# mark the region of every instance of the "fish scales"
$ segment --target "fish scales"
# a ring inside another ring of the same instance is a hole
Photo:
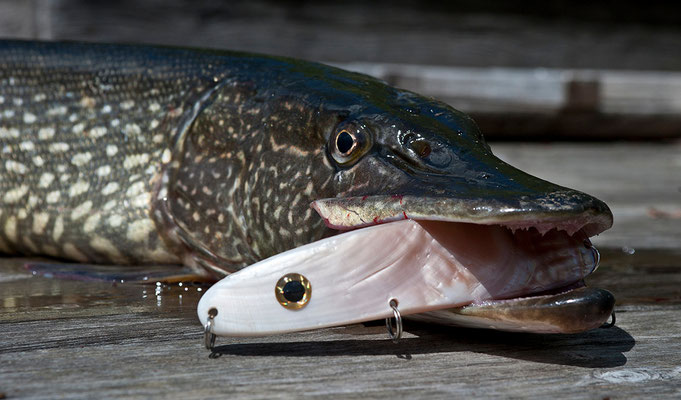
[[[320,148],[308,148],[304,139],[282,141],[263,134],[263,130],[281,126],[292,135],[306,133],[307,109],[291,100],[264,109],[263,90],[254,88],[260,70],[272,68],[278,61],[225,52],[219,53],[150,47],[22,42],[0,43],[0,139],[2,159],[0,166],[0,251],[11,254],[42,254],[71,260],[107,263],[181,263],[187,247],[165,236],[151,209],[165,165],[174,164],[172,183],[163,193],[175,223],[221,258],[237,268],[309,240],[309,228],[301,232],[300,225],[310,223],[309,203],[295,194],[311,194],[312,175],[322,176],[318,170],[292,168],[294,164],[311,165],[300,158],[324,158]],[[204,98],[220,87],[208,108],[201,108]],[[316,222],[318,232],[324,224]]]
[[[0,236],[4,252],[43,254],[81,261],[119,262],[178,262],[156,235],[148,232],[151,225],[148,202],[153,177],[159,173],[163,151],[169,147],[169,134],[161,127],[181,118],[182,113],[168,110],[182,110],[186,97],[199,80],[181,78],[182,71],[191,66],[179,64],[170,68],[159,62],[131,62],[129,58],[120,58],[121,48],[60,47],[23,43],[4,43],[0,49],[0,83],[2,100],[0,119],[3,163],[0,167],[0,188],[3,192]],[[31,188],[17,196],[7,195],[23,187]],[[23,170],[11,169],[11,165],[22,165]],[[167,78],[178,76],[172,84]]]

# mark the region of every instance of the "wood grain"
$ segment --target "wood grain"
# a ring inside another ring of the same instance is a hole
[[[0,386],[10,398],[31,398],[48,397],[89,398],[93,396],[143,398],[164,396],[190,398],[230,397],[249,398],[312,398],[330,395],[346,398],[395,398],[468,396],[541,398],[547,396],[566,398],[626,397],[652,395],[673,397],[681,391],[679,302],[674,306],[642,303],[618,306],[618,327],[575,335],[532,335],[445,328],[407,323],[405,338],[397,345],[387,340],[383,326],[351,326],[296,334],[250,339],[219,339],[217,353],[212,356],[201,346],[201,328],[192,312],[196,298],[173,310],[155,305],[156,299],[145,301],[138,296],[127,299],[136,305],[125,313],[102,306],[90,315],[71,310],[36,319],[29,313],[8,323],[2,313],[0,356]],[[62,303],[58,297],[41,300],[45,306],[58,307]],[[161,296],[164,300],[177,296],[180,288],[169,289]],[[90,283],[79,286],[85,294],[99,285]],[[604,266],[603,271],[617,274],[617,267]],[[134,287],[140,296],[144,288]]]
[[[581,139],[600,140],[677,138],[681,136],[681,73],[676,72],[546,68],[460,67],[375,63],[347,62],[333,64],[339,67],[374,76],[396,86],[439,99],[472,116],[486,136],[493,139]]]
[[[24,259],[0,259],[0,392],[10,398],[198,398],[237,398],[262,399],[285,398],[460,398],[678,398],[681,394],[681,243],[681,225],[675,217],[656,217],[633,211],[666,206],[671,216],[679,203],[679,145],[505,144],[492,146],[506,160],[557,182],[587,190],[609,201],[616,217],[616,227],[598,238],[603,257],[602,267],[588,280],[590,285],[611,290],[617,296],[617,327],[573,335],[536,335],[460,329],[407,323],[405,337],[397,346],[388,340],[382,322],[260,338],[218,338],[218,352],[212,356],[202,346],[202,329],[194,312],[202,287],[138,285],[67,281],[34,277],[23,268]]]
[[[372,2],[346,1],[321,2],[256,0],[227,2],[175,0],[96,2],[81,0],[0,0],[0,37],[108,42],[144,43],[240,50],[329,62],[378,76],[395,85],[438,98],[472,115],[489,138],[510,139],[652,139],[681,137],[681,57],[677,56],[681,33],[681,5],[659,2],[642,7],[633,2],[574,4],[565,0],[549,2],[430,2],[424,4],[401,0]]]
[[[353,61],[479,67],[565,68],[657,70],[681,70],[681,59],[677,55],[681,28],[681,6],[673,2],[649,1],[644,8],[635,1],[620,1],[616,3],[560,0],[549,2],[535,0],[519,2],[491,1],[416,2],[405,0],[364,2],[356,0],[319,2],[305,1],[238,0],[227,2],[204,0],[125,0],[114,2],[78,0],[0,0],[0,36],[9,37],[150,43],[243,50],[334,62]]]
[[[513,6],[506,2],[482,6],[472,2],[438,2],[382,1],[369,3],[357,1],[308,2],[292,1],[235,1],[220,4],[212,1],[162,0],[103,2],[79,0],[60,0],[53,7],[52,37],[56,39],[75,39],[157,43],[222,48],[269,53],[314,60],[383,62],[434,65],[578,68],[681,70],[681,59],[676,56],[680,37],[678,4],[658,2],[655,6],[658,14],[643,11],[637,4],[627,7],[618,1],[618,8],[605,3],[580,10],[570,2],[564,2],[561,11],[553,10],[543,2]]]

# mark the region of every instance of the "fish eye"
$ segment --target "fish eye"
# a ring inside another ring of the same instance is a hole
[[[279,279],[275,287],[275,296],[280,305],[290,310],[297,310],[306,306],[311,298],[311,285],[308,279],[303,275],[295,273],[291,273],[285,275]]]
[[[329,142],[329,152],[335,161],[339,164],[345,166],[349,165],[358,160],[362,155],[366,153],[370,146],[370,139],[365,127],[357,125],[353,123],[341,123],[336,129]]]

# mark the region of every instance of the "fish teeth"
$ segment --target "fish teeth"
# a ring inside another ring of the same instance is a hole
[[[546,226],[539,226],[537,229],[542,236],[544,236],[547,232],[553,229]]]
[[[584,228],[587,224],[573,224],[569,223],[554,225],[547,223],[538,223],[540,224],[532,225],[506,224],[500,224],[504,227],[510,230],[514,234],[518,232],[529,232],[534,229],[542,236],[544,236],[551,231],[555,229],[558,233],[562,231],[571,236],[573,236]]]

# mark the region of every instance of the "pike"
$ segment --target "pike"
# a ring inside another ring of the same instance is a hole
[[[495,157],[472,119],[442,102],[389,86],[374,78],[315,63],[284,58],[223,51],[128,45],[1,41],[0,54],[0,253],[40,255],[82,263],[128,265],[173,264],[188,266],[194,279],[222,280],[207,291],[198,305],[199,318],[220,335],[256,335],[317,328],[390,317],[395,306],[405,315],[459,325],[540,332],[577,332],[600,326],[611,313],[615,299],[605,290],[584,287],[583,279],[597,267],[598,257],[588,238],[612,226],[612,214],[603,202],[582,192],[558,186],[522,172]]]

